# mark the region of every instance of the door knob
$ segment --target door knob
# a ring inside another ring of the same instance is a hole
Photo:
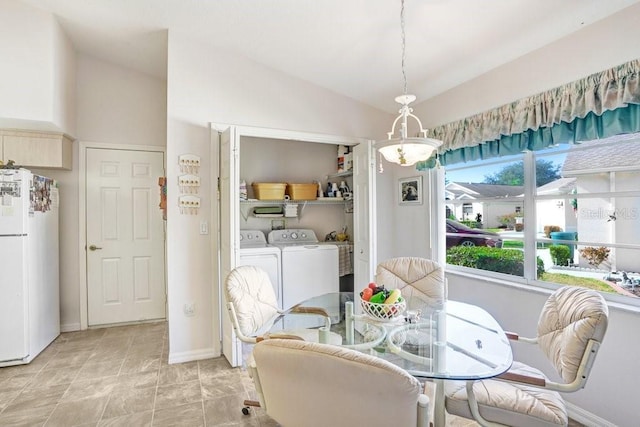
[[[103,247],[98,247],[95,245],[90,245],[89,248],[89,250],[93,251],[97,250],[101,250],[102,248]]]

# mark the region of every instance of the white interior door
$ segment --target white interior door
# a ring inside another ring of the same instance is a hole
[[[220,245],[220,275],[219,280],[220,286],[224,287],[224,281],[230,271],[238,265],[239,259],[238,246],[239,226],[239,143],[236,128],[232,126],[220,134],[220,163],[219,167],[220,175],[219,181],[220,201],[219,227]],[[224,289],[220,288],[221,300],[222,352],[232,366],[238,366],[242,363],[241,359],[242,355],[241,345],[235,336],[226,307],[226,300],[224,296]]]
[[[375,243],[376,239],[375,228],[376,201],[375,196],[375,157],[371,142],[358,144],[354,147],[353,182],[354,204],[355,202],[354,217],[354,291],[358,292],[372,280],[375,273],[374,268],[376,264]]]
[[[86,236],[88,320],[88,326],[166,318],[166,302],[164,224],[159,206],[160,198],[158,178],[164,176],[164,153],[147,151],[100,149],[88,148],[86,152]]]

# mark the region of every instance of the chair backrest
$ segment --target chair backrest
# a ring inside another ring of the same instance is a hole
[[[551,361],[558,373],[566,383],[576,383],[578,389],[584,386],[590,369],[598,349],[603,340],[608,324],[608,308],[605,300],[599,293],[583,288],[567,286],[558,289],[547,300],[540,314],[537,331],[538,344],[547,357]]]
[[[232,305],[230,312],[231,320],[237,335],[241,338],[254,335],[272,320],[279,312],[275,293],[267,272],[257,266],[238,266],[232,270],[226,278],[224,290],[227,303]],[[232,317],[235,312],[235,319]]]
[[[399,257],[383,261],[377,265],[376,274],[376,283],[385,285],[387,289],[400,289],[404,297],[408,300],[413,297],[417,296],[428,302],[443,302],[446,298],[446,284],[443,268],[436,262],[428,259],[416,257]]]
[[[257,375],[254,379],[257,391],[268,415],[283,426],[323,427],[328,426],[366,426],[371,427],[406,426],[416,426],[419,419],[426,420],[426,414],[418,415],[420,401],[422,388],[417,380],[405,371],[382,359],[346,348],[303,341],[270,339],[258,343],[252,351]]]

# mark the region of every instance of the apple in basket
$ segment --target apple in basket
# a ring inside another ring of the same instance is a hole
[[[373,282],[370,282],[368,286],[361,291],[360,295],[363,300],[371,303],[389,305],[389,307],[384,307],[380,314],[393,317],[398,314],[398,308],[396,304],[402,302],[403,300],[400,289],[387,290],[384,285],[380,286]]]
[[[379,286],[374,282],[372,282],[359,293],[363,300],[373,303],[381,304],[385,302],[390,293],[390,290],[385,289],[384,285]]]

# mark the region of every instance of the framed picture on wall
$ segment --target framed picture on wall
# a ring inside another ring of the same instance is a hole
[[[418,176],[414,177],[403,178],[399,179],[399,195],[398,199],[400,204],[422,204],[422,176]]]

